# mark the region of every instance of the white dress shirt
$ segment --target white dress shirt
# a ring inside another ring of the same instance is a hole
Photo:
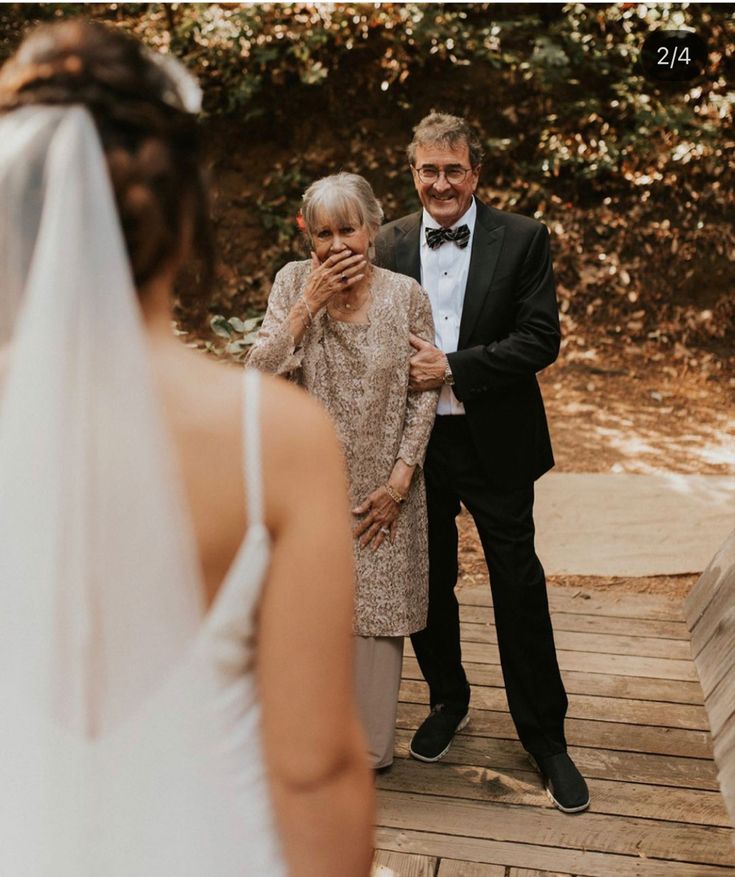
[[[472,242],[476,218],[476,205],[474,199],[466,212],[451,228],[466,224],[471,234],[467,245],[463,250],[449,240],[433,251],[426,242],[425,229],[440,227],[424,208],[420,235],[420,256],[422,284],[430,299],[435,327],[435,345],[445,353],[457,352],[461,317],[468,275]],[[450,386],[444,385],[440,392],[437,415],[456,415],[466,413],[463,404],[458,401]]]

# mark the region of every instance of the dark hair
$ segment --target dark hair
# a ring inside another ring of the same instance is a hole
[[[432,112],[421,120],[414,130],[413,140],[407,148],[409,163],[414,167],[416,158],[416,150],[418,146],[439,143],[454,147],[459,143],[464,142],[468,145],[470,164],[474,168],[481,164],[483,159],[482,144],[476,132],[464,118],[444,113]]]
[[[33,104],[84,104],[94,118],[108,165],[136,286],[141,289],[179,252],[186,232],[190,230],[191,245],[202,264],[201,285],[206,291],[211,283],[214,264],[213,236],[209,212],[208,188],[203,175],[203,148],[195,116],[185,111],[176,83],[141,43],[117,29],[86,20],[79,19],[37,27],[0,71],[0,115]]]

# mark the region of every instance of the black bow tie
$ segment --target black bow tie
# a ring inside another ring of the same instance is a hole
[[[464,224],[455,229],[439,228],[425,228],[426,242],[431,249],[435,249],[441,246],[445,241],[452,241],[461,249],[467,248],[470,237],[470,231],[468,226]]]

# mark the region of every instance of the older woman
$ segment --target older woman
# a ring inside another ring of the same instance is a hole
[[[429,298],[415,280],[371,265],[368,257],[383,214],[367,180],[355,174],[339,173],[317,181],[305,192],[302,214],[313,249],[310,261],[288,263],[277,275],[269,299],[267,313],[248,362],[257,368],[291,377],[325,405],[336,425],[346,456],[356,523],[353,542],[357,571],[355,629],[357,695],[375,769],[391,764],[404,637],[426,627],[428,572],[426,505],[421,466],[435,414],[437,393],[409,393],[410,332],[432,341],[434,332]]]

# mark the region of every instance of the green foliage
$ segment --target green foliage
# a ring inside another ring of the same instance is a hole
[[[263,305],[274,272],[288,260],[305,257],[306,249],[295,221],[302,192],[314,178],[342,169],[363,173],[372,183],[390,220],[416,207],[404,151],[413,126],[432,108],[465,115],[484,131],[487,154],[479,194],[497,206],[533,215],[547,223],[552,232],[566,332],[571,336],[592,321],[609,324],[615,334],[662,343],[733,343],[735,238],[731,221],[735,197],[733,61],[735,45],[732,12],[716,5],[647,3],[540,5],[492,3],[274,4],[91,4],[84,11],[132,30],[154,47],[177,55],[200,76],[211,125],[225,119],[232,136],[214,144],[214,179],[219,191],[216,208],[223,245],[221,283],[210,313],[238,313]],[[695,29],[710,46],[709,68],[700,80],[684,86],[659,85],[644,78],[635,63],[645,36],[653,29]],[[17,17],[44,19],[79,13],[78,5],[14,4],[0,29],[0,48],[7,54],[18,35]],[[248,230],[239,240],[235,212],[247,212]],[[241,186],[225,181],[238,175]]]
[[[219,314],[211,318],[210,327],[216,339],[225,339],[215,342],[208,340],[204,345],[206,349],[218,356],[224,355],[237,361],[243,360],[249,348],[254,342],[259,328],[262,323],[263,315],[262,314],[243,321],[236,317],[227,318]]]
[[[574,4],[541,12],[511,4],[386,4],[288,5],[225,8],[211,5],[204,14],[189,5],[177,9],[176,29],[195,34],[183,54],[205,77],[210,112],[241,113],[243,121],[261,119],[264,130],[293,154],[265,179],[255,202],[271,243],[264,257],[269,274],[303,251],[294,219],[303,190],[314,178],[340,168],[362,172],[372,181],[390,219],[416,207],[403,152],[412,124],[433,107],[469,115],[489,136],[481,193],[499,206],[530,213],[548,222],[554,234],[567,332],[578,331],[586,319],[606,320],[619,334],[662,339],[724,339],[730,329],[735,238],[729,219],[733,205],[733,121],[735,94],[731,89],[734,40],[730,16],[707,6],[619,4],[604,7]],[[642,42],[652,28],[676,29],[695,28],[713,49],[708,75],[686,88],[646,81],[634,64]]]

